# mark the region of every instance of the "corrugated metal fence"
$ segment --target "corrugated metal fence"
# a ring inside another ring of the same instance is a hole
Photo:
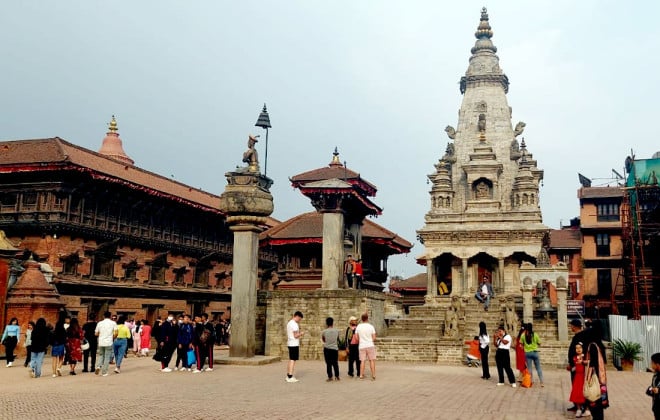
[[[652,354],[660,352],[660,316],[642,316],[640,320],[631,320],[624,316],[616,315],[609,315],[610,335],[612,341],[619,339],[637,342],[642,345],[644,361],[635,361],[634,366],[634,371],[645,371],[650,365],[650,358]]]

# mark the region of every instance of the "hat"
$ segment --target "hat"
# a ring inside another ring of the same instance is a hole
[[[577,327],[582,327],[582,324],[580,320],[578,319],[572,319],[570,322],[571,325]]]
[[[349,323],[354,321],[358,321],[358,320],[355,316],[351,316],[349,319]]]

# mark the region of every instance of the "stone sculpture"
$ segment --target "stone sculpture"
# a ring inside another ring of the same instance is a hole
[[[450,139],[452,139],[452,140],[456,138],[456,131],[452,126],[448,125],[445,129],[445,131]]]
[[[485,114],[481,113],[483,114],[479,114],[478,125],[478,129],[480,132],[484,132],[486,128],[486,118]]]
[[[514,129],[514,138],[522,134],[524,130],[526,125],[524,122],[521,121],[517,123]]]
[[[258,155],[255,146],[258,136],[254,136],[250,134],[248,138],[248,150],[243,153],[243,162],[248,163],[249,169],[252,171],[258,171],[259,164],[258,161]]]
[[[515,301],[513,296],[509,296],[506,301],[505,306],[505,321],[506,327],[508,331],[517,331],[519,320],[518,316],[515,310]]]

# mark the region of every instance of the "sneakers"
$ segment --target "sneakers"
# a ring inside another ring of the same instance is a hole
[[[174,366],[176,367],[172,370],[177,371],[179,370],[178,367]],[[183,367],[182,370],[184,370]]]
[[[167,367],[162,369],[161,368],[161,372],[163,372],[167,373],[172,372],[172,369]]]
[[[587,417],[591,416],[590,410],[586,409],[583,411],[582,411],[578,409],[575,416],[576,418]]]
[[[193,374],[202,372],[202,371],[196,368],[192,371]]]
[[[96,375],[99,375],[101,371],[101,368],[100,367],[96,367],[95,371],[94,371]]]
[[[30,376],[31,378],[35,378],[36,376],[34,369],[30,369]]]
[[[516,388],[517,387],[516,383],[512,383],[511,386],[512,388]]]
[[[286,377],[285,381],[288,383],[292,383],[299,382],[299,380],[292,376],[293,377]]]
[[[574,406],[567,408],[567,411],[578,411],[578,407],[574,405]]]
[[[497,386],[502,386],[505,384],[503,383],[499,383],[498,381]]]
[[[326,382],[333,382],[333,379],[332,378],[328,378],[327,380],[326,378]]]
[[[192,368],[188,368],[187,370],[188,372],[192,372]]]
[[[114,371],[115,373],[119,374],[120,373],[120,369],[119,368],[115,368]]]
[[[6,366],[8,368],[13,366],[13,362],[8,362]]]
[[[103,377],[107,377],[108,375],[108,373],[106,373],[102,374]]]
[[[204,370],[207,372],[209,372],[213,371],[213,368],[208,367]]]
[[[61,369],[62,368],[59,368],[56,370],[57,376],[62,376]]]

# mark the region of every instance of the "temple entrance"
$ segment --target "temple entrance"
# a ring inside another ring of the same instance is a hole
[[[435,276],[437,287],[437,295],[442,296],[451,295],[453,288],[452,267],[455,266],[460,267],[460,260],[449,253],[445,253],[434,259]],[[457,282],[460,282],[460,279],[456,279]]]
[[[481,252],[469,260],[469,266],[474,268],[471,273],[473,276],[471,283],[475,288],[485,279],[488,279],[494,287],[498,282],[494,281],[497,277],[497,266],[498,262],[497,259],[483,252]]]

